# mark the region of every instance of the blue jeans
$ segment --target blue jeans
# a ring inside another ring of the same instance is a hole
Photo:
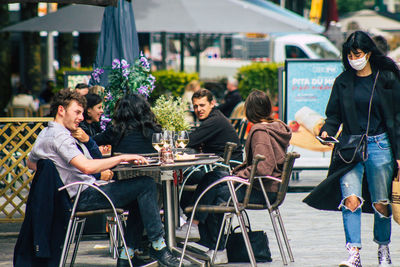
[[[357,163],[354,168],[342,177],[340,183],[341,185],[342,199],[339,209],[341,208],[342,212],[346,241],[351,246],[361,248],[361,208],[363,204],[362,191],[362,180],[364,176],[364,171],[368,184],[368,189],[370,193],[372,205],[374,211],[374,241],[379,244],[385,245],[390,243],[391,229],[391,213],[389,195],[391,191],[391,185],[394,169],[394,161],[389,140],[386,133],[374,136],[369,136],[367,148],[368,154],[368,159],[364,162]],[[345,199],[351,196],[357,196],[361,204],[353,211],[346,207],[344,204]],[[388,204],[389,213],[389,217],[387,217],[377,211],[374,205],[375,203]]]
[[[128,246],[132,248],[139,248],[140,241],[142,236],[143,226],[146,229],[149,241],[156,241],[164,235],[164,232],[160,217],[159,208],[157,202],[157,194],[155,182],[152,178],[143,176],[144,177],[136,177],[132,179],[116,181],[100,186],[100,187],[110,198],[116,207],[129,210],[129,213],[125,238]],[[81,211],[96,209],[110,208],[108,201],[97,191],[90,187],[82,191],[77,209]]]

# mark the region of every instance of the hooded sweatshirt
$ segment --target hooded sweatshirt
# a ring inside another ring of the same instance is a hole
[[[277,178],[281,178],[281,175],[287,148],[292,135],[291,130],[287,125],[280,121],[276,121],[269,123],[258,123],[253,125],[247,139],[245,147],[246,155],[246,161],[241,165],[234,169],[234,175],[244,178],[249,178],[251,170],[252,160],[255,155],[259,154],[264,155],[266,159],[258,163],[256,176],[272,176]],[[264,183],[267,192],[278,192],[278,182],[266,181]]]

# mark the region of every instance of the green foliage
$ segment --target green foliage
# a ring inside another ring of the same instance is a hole
[[[141,53],[139,57],[133,64],[129,63],[124,59],[120,60],[118,59],[114,59],[111,66],[104,67],[104,69],[109,71],[107,72],[100,68],[96,68],[92,73],[92,77],[95,82],[100,83],[102,75],[106,75],[108,73],[108,83],[103,94],[100,95],[105,98],[104,103],[105,107],[104,111],[106,115],[112,116],[115,107],[118,100],[128,93],[138,93],[145,96],[147,98],[152,92],[155,86],[154,84],[155,80],[154,76],[150,72],[150,65],[146,57]]]
[[[165,130],[179,131],[191,129],[189,125],[185,120],[185,106],[182,101],[180,97],[175,98],[172,96],[165,97],[167,96],[161,95],[155,102],[155,104],[152,110],[154,113],[158,122],[162,127]]]
[[[348,12],[352,12],[367,8],[366,7],[365,4],[366,1],[364,0],[337,0],[337,3],[338,11],[340,15],[344,14]]]
[[[238,88],[243,98],[245,99],[253,89],[258,89],[265,92],[269,93],[270,97],[275,97],[278,93],[278,68],[284,65],[275,63],[254,63],[249,65],[242,67],[238,70],[237,77],[239,83]]]
[[[177,72],[173,70],[159,70],[161,71],[156,71],[152,73],[156,79],[155,86],[156,86],[150,98],[154,100],[162,95],[167,94],[171,94],[174,96],[181,96],[184,92],[184,88],[190,81],[199,79],[198,73],[193,73]]]

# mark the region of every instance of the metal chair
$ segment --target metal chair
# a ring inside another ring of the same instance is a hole
[[[23,106],[11,106],[10,108],[9,106],[8,115],[10,117],[32,117],[33,112],[32,111],[29,107]]]
[[[271,221],[284,265],[288,264],[285,253],[281,238],[281,235],[284,241],[290,261],[294,263],[294,259],[287,235],[282,218],[280,214],[279,207],[283,202],[286,196],[287,191],[292,172],[295,159],[300,157],[299,153],[293,152],[288,152],[285,157],[282,173],[282,175],[280,179],[270,176],[256,176],[255,179],[259,184],[263,193],[266,203],[264,204],[258,204],[248,203],[245,209],[254,210],[263,210],[267,209],[269,213]],[[275,181],[280,183],[279,189],[277,193],[277,197],[274,203],[271,204],[268,198],[263,182],[263,180]],[[246,194],[245,198],[251,196]],[[278,223],[275,221],[278,220]]]
[[[232,142],[227,142],[225,145],[224,151],[223,162],[219,162],[215,163],[211,166],[206,166],[202,165],[200,166],[196,166],[192,168],[188,168],[188,169],[184,171],[184,173],[186,177],[182,183],[180,187],[179,194],[179,198],[180,200],[183,192],[184,191],[195,191],[197,185],[186,185],[187,181],[190,179],[191,175],[197,171],[199,171],[203,168],[206,173],[213,170],[217,167],[221,167],[227,169],[228,172],[231,172],[231,168],[230,165],[231,161],[230,159],[232,155],[233,151],[237,146],[237,144]]]
[[[263,193],[266,203],[265,205],[255,204],[248,203],[247,209],[254,210],[267,209],[269,213],[272,224],[279,248],[280,252],[284,265],[287,265],[287,261],[283,247],[280,235],[281,234],[284,240],[287,251],[289,257],[291,262],[294,262],[294,259],[287,235],[281,215],[279,209],[279,207],[283,202],[286,196],[287,191],[292,172],[295,159],[300,157],[299,153],[294,152],[290,152],[286,154],[283,167],[282,175],[280,179],[270,176],[259,176],[254,178],[258,181]],[[279,188],[275,202],[271,204],[268,198],[263,182],[263,180],[267,180],[279,182],[280,184]],[[276,220],[278,220],[279,225],[280,229],[280,234]]]
[[[255,175],[258,163],[263,160],[265,160],[265,157],[261,155],[256,155],[253,160],[251,172],[249,180],[233,176],[224,177],[209,185],[199,196],[194,205],[186,208],[184,212],[191,213],[191,217],[183,248],[182,255],[180,261],[180,266],[182,265],[183,259],[186,249],[190,231],[194,217],[195,212],[206,212],[236,215],[240,227],[242,232],[251,265],[256,267],[256,262],[246,228],[242,213],[248,205]],[[219,205],[199,205],[199,201],[210,189],[222,183],[227,183],[230,192],[231,200],[227,204]],[[247,187],[245,197],[243,202],[239,202],[237,198],[234,183],[241,184]],[[225,224],[226,216],[224,218],[217,241],[216,248],[211,260],[211,264],[213,262]]]
[[[70,217],[67,229],[64,243],[60,260],[59,267],[65,266],[67,260],[68,252],[73,241],[76,237],[75,245],[73,253],[71,260],[70,266],[73,266],[75,260],[83,230],[86,218],[86,217],[97,214],[108,214],[112,213],[115,219],[119,234],[119,237],[114,235],[113,231],[110,231],[110,234],[113,240],[112,244],[115,246],[115,251],[118,251],[118,239],[120,238],[126,251],[129,251],[125,241],[122,225],[120,217],[123,213],[123,209],[116,209],[111,199],[98,187],[92,184],[85,182],[75,182],[59,188],[59,192],[60,191],[72,186],[79,186],[77,194],[75,198]],[[108,201],[110,203],[111,209],[104,209],[80,212],[76,210],[83,187],[84,186],[88,186],[93,188],[102,194]],[[131,267],[133,267],[132,263],[130,258],[128,256],[128,260]],[[77,236],[76,235],[79,227],[79,232]]]

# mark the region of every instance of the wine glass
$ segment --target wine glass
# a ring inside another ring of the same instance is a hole
[[[162,138],[163,146],[166,148],[170,148],[172,149],[173,147],[174,133],[173,131],[165,130],[163,134],[163,140]]]
[[[158,159],[160,163],[160,153],[161,149],[163,146],[163,134],[161,133],[153,133],[152,138],[152,144],[155,150],[157,150],[158,154]]]
[[[184,149],[187,145],[189,142],[189,136],[187,131],[178,131],[176,134],[176,147]]]

